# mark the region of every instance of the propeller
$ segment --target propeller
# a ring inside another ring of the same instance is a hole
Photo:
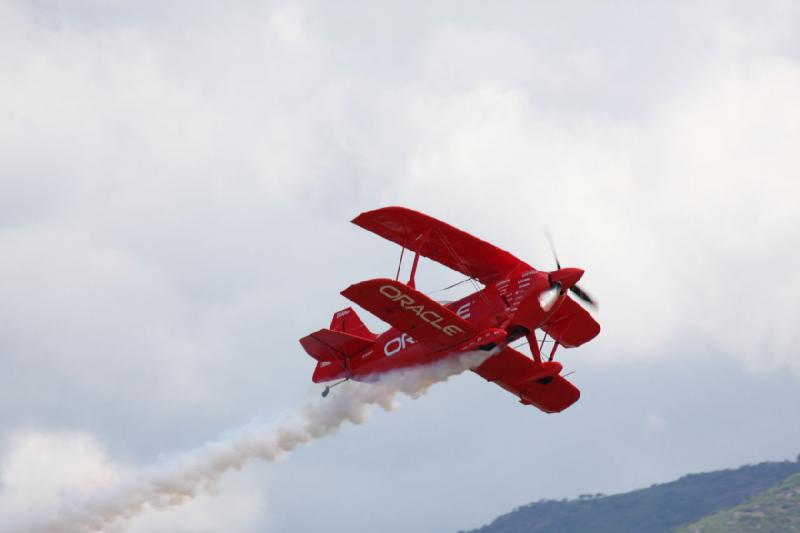
[[[549,311],[557,297],[562,291],[561,284],[557,282],[551,283],[551,288],[543,292],[539,297],[539,301],[542,307],[545,311]],[[573,284],[567,289],[579,299],[594,308],[597,308],[597,303],[590,295],[576,284]],[[544,230],[558,270],[562,268],[556,252],[556,249],[549,229],[546,225]]]
[[[582,289],[576,285],[574,285],[568,290],[577,297],[586,303],[594,308],[597,308],[597,304],[595,300],[590,297],[588,293],[587,293]]]
[[[560,270],[561,266],[559,261],[557,255],[554,243],[552,237],[551,233],[548,226],[545,226],[544,229],[546,236],[558,270]]]

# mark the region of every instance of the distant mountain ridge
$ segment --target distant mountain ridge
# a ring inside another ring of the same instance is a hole
[[[545,500],[523,506],[470,533],[660,533],[673,532],[681,526],[692,524],[705,517],[742,504],[791,476],[800,473],[800,462],[783,461],[748,465],[737,469],[687,475],[675,481],[617,495],[585,495],[578,499],[557,501]],[[685,529],[682,533],[729,531],[740,531],[736,529]],[[800,483],[797,494],[800,502]],[[720,520],[731,520],[727,515]]]
[[[735,532],[739,533],[794,532],[800,531],[800,474],[794,474],[771,488],[742,504],[730,509],[716,513],[681,529],[677,533],[726,533]]]

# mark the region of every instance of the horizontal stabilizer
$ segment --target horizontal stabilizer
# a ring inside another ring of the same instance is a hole
[[[373,344],[373,340],[360,337],[346,333],[339,332],[328,329],[322,329],[301,339],[300,343],[308,354],[319,361],[338,361],[345,362],[348,357],[359,353],[365,350]]]
[[[372,346],[373,340],[324,328],[301,339],[300,342],[307,353],[318,361],[316,368],[312,376],[312,382],[319,383],[349,377],[351,368],[351,359],[355,356]]]
[[[389,279],[374,279],[352,285],[340,293],[386,322],[411,336],[417,341],[435,350],[449,348],[474,337],[479,332],[474,326],[440,304],[418,291],[400,282]]]

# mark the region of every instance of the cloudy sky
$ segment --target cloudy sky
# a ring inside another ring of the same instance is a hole
[[[544,270],[553,265],[541,228],[547,224],[556,238],[562,263],[587,269],[582,285],[600,300],[601,336],[585,347],[560,354],[584,396],[565,414],[544,415],[470,373],[436,387],[425,397],[301,449],[275,465],[254,464],[225,476],[214,492],[173,511],[147,513],[120,526],[123,533],[157,532],[454,531],[477,526],[532,500],[631,490],[693,472],[796,457],[800,450],[799,264],[800,260],[800,10],[795,2],[494,2],[261,2],[0,0],[0,517],[39,512],[71,492],[104,486],[253,420],[272,420],[320,392],[309,380],[314,364],[296,342],[349,304],[337,293],[352,282],[395,273],[398,249],[348,223],[357,213],[385,205],[403,205],[429,213],[492,242]],[[430,292],[462,278],[425,261],[417,285]],[[378,331],[381,323],[362,311],[365,322]]]

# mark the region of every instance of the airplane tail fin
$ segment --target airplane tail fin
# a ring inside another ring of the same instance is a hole
[[[376,335],[370,332],[352,309],[348,308],[334,314],[330,328],[320,330],[300,339],[301,344],[306,352],[318,362],[312,377],[312,382],[319,383],[348,377],[352,368],[351,359],[373,345]]]
[[[349,307],[334,313],[329,329],[333,331],[341,332],[369,339],[374,339],[378,336],[371,332],[352,308]]]

